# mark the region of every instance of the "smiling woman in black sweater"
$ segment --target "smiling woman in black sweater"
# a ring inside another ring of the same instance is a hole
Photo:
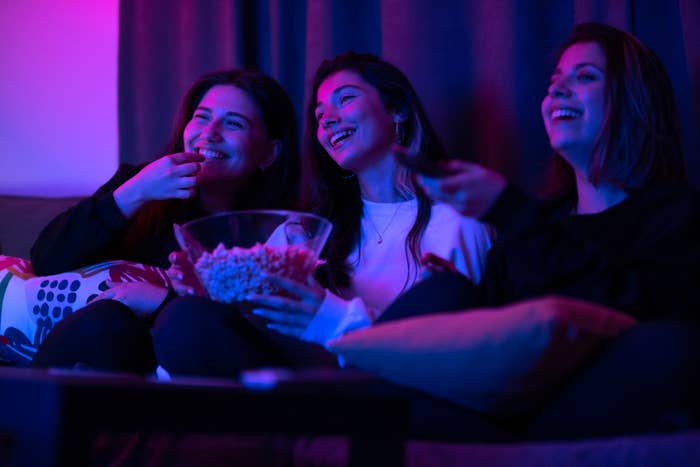
[[[172,226],[207,215],[236,209],[257,208],[288,208],[295,207],[300,169],[296,131],[296,116],[288,95],[276,81],[258,71],[232,70],[207,74],[198,79],[185,94],[176,118],[173,134],[163,156],[144,166],[123,165],[112,178],[93,195],[54,219],[42,232],[32,248],[31,258],[35,273],[42,275],[59,273],[108,260],[129,260],[165,268],[169,266],[169,255],[178,249]],[[71,367],[79,362],[98,369],[114,369],[146,373],[156,368],[149,326],[168,295],[168,289],[139,282],[116,284],[91,303],[63,319],[40,346],[32,364],[38,367]]]
[[[697,320],[700,313],[700,296],[694,289],[700,282],[700,196],[687,185],[678,117],[670,81],[658,57],[632,35],[602,24],[587,23],[577,26],[563,47],[542,106],[542,116],[554,153],[552,171],[558,184],[549,200],[525,202],[513,187],[509,185],[482,219],[505,227],[489,253],[484,277],[478,288],[467,282],[454,305],[463,308],[500,305],[545,294],[560,294],[599,303],[625,312],[641,320],[674,316]],[[418,177],[431,196],[457,205],[461,194],[445,188],[460,178],[459,174],[449,181]],[[396,304],[383,320],[419,312],[414,306],[407,310]],[[429,287],[436,287],[442,279],[436,278],[413,291],[413,299]]]
[[[486,271],[478,287],[452,273],[436,274],[397,299],[378,320],[389,321],[426,313],[502,305],[542,295],[556,294],[594,302],[625,312],[641,322],[603,346],[527,425],[526,434],[534,438],[565,439],[614,435],[700,424],[700,293],[700,195],[687,186],[679,125],[670,79],[657,56],[634,36],[606,25],[587,23],[578,25],[563,47],[542,106],[542,115],[554,154],[554,172],[562,176],[557,195],[544,202],[528,201],[509,185],[482,219],[505,227],[487,256]],[[460,174],[442,180],[419,177],[430,196],[458,205],[465,196],[453,188]]]

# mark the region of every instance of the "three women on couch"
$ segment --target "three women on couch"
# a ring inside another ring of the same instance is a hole
[[[608,305],[642,319],[671,313],[691,317],[699,304],[690,292],[700,276],[696,235],[697,195],[687,190],[677,113],[668,76],[656,55],[631,35],[601,24],[583,24],[575,28],[569,41],[565,43],[542,106],[543,119],[565,183],[554,201],[542,203],[525,200],[507,187],[493,204],[499,189],[488,191],[484,204],[491,207],[485,218],[510,224],[490,253],[481,284],[464,281],[459,300],[452,301],[453,309],[502,304],[544,294],[558,293]],[[439,159],[444,157],[418,103],[403,82],[372,69],[390,66],[371,57],[349,54],[324,63],[318,70],[307,114],[308,155],[316,176],[316,211],[330,218],[337,227],[327,250],[327,264],[322,278],[328,288],[279,280],[295,297],[249,297],[260,306],[255,313],[266,320],[269,329],[319,343],[378,319],[393,319],[415,313],[415,296],[438,296],[443,276],[423,282],[379,318],[377,312],[415,281],[421,254],[421,242],[431,242],[431,227],[443,217],[453,240],[463,235],[474,240],[458,266],[478,283],[480,258],[488,245],[486,230],[471,221],[440,213],[443,207],[435,206],[433,217],[426,217],[427,199],[391,156],[391,145],[396,143]],[[228,312],[199,314],[200,298],[186,298],[167,303],[161,313],[163,343],[182,338],[180,349],[164,343],[158,358],[176,372],[211,374],[206,362],[217,360],[215,373],[231,374],[240,366],[223,346],[210,352],[191,324],[213,317],[205,329],[224,330],[220,342],[236,342],[239,354],[249,340],[236,338],[234,326],[221,324]],[[458,174],[441,179],[417,177],[428,195],[459,207],[465,193],[457,184],[473,174],[474,167],[451,162]],[[183,349],[202,349],[182,369]],[[439,255],[454,260],[452,246],[437,245]],[[385,241],[393,233],[404,242]],[[438,228],[434,237],[440,244],[443,230]],[[383,295],[380,281],[386,281],[388,293]],[[156,325],[154,333],[157,348],[160,342]],[[381,249],[393,242],[393,252]],[[481,186],[498,187],[498,182]],[[387,273],[392,266],[400,270]]]

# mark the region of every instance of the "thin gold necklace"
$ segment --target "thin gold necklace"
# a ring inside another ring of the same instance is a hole
[[[397,203],[397,207],[395,208],[394,212],[385,226],[380,233],[376,225],[371,216],[367,212],[367,216],[366,216],[377,235],[377,244],[382,244],[384,240],[382,235],[385,234],[389,227],[392,223],[397,214],[400,207],[401,207],[401,203]]]

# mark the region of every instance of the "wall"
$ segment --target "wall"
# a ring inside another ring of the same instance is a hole
[[[0,194],[51,196],[68,196],[89,194],[108,178],[116,168],[118,159],[117,118],[117,76],[118,0],[2,0],[0,4],[0,175]]]

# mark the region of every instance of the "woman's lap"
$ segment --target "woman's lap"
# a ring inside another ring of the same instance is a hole
[[[156,365],[149,330],[146,324],[135,316],[128,307],[117,301],[111,300],[98,300],[66,317],[50,332],[40,346],[32,362],[32,366],[38,368],[56,367],[67,368],[83,365],[93,369],[130,372],[143,374],[152,372]]]

